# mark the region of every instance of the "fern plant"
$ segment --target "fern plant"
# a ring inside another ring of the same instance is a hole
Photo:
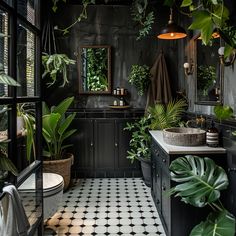
[[[157,104],[152,107],[148,107],[148,113],[149,113],[151,117],[151,121],[150,128],[155,130],[156,129],[161,130],[167,128],[179,126],[180,121],[183,114],[187,105],[185,100],[181,99],[174,101],[176,100],[170,101],[167,105],[161,104]]]

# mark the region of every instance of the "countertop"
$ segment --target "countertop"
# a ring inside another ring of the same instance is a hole
[[[150,131],[149,131],[152,136],[165,151],[166,153],[171,154],[209,154],[216,153],[214,154],[226,153],[226,149],[225,149],[221,147],[210,147],[206,145],[202,146],[193,146],[189,147],[185,146],[178,146],[166,144],[163,139],[163,135],[162,131],[158,130],[152,130]]]

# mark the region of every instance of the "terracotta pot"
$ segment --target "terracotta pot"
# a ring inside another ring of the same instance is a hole
[[[72,166],[74,161],[74,157],[73,154],[69,153],[67,153],[66,156],[66,158],[58,160],[49,160],[43,161],[43,172],[48,173],[54,173],[58,174],[62,176],[64,180],[64,189],[65,191],[68,187],[70,183],[71,175],[71,166]]]

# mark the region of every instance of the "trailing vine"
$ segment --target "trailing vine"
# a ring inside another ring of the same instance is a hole
[[[131,11],[132,20],[137,23],[138,23],[139,27],[139,34],[136,39],[139,40],[143,38],[149,34],[152,28],[152,24],[154,23],[154,13],[153,11],[147,12],[148,2],[148,0],[133,0]],[[61,31],[64,35],[68,33],[71,28],[78,23],[85,19],[87,19],[87,9],[88,5],[95,4],[95,0],[82,0],[82,4],[83,8],[80,14],[74,22],[68,26],[66,28],[62,29],[57,28],[57,30]],[[56,12],[58,8],[57,4],[61,1],[66,3],[66,0],[52,0],[53,5],[52,9],[55,13]],[[109,0],[105,0],[105,4],[109,2]]]

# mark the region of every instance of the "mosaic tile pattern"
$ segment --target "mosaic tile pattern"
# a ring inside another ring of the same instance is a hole
[[[93,235],[104,236],[109,235],[113,236],[117,235],[126,236],[136,235],[134,236],[156,235],[165,236],[163,228],[151,196],[149,187],[148,189],[140,178],[125,178],[107,179],[86,179],[77,181],[74,187],[64,194],[60,209],[56,214],[45,223],[45,231],[44,235]]]

